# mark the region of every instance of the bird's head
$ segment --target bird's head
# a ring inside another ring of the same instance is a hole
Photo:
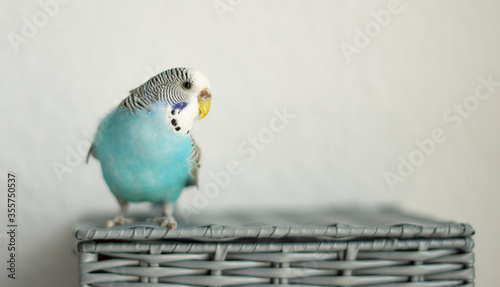
[[[172,89],[172,95],[171,99],[174,107],[178,104],[187,103],[187,105],[198,105],[198,119],[204,118],[208,113],[210,109],[212,96],[208,79],[200,72],[196,70],[187,68],[179,68],[175,69],[169,70],[166,72],[172,71],[179,79],[173,78],[174,80],[168,83]]]
[[[208,79],[199,71],[189,68],[173,68],[158,74],[136,89],[131,91],[130,96],[121,104],[130,109],[152,109],[156,104],[165,105],[167,106],[168,119],[172,124],[174,130],[187,132],[196,120],[204,118],[208,113],[210,109],[212,96]]]
[[[159,103],[165,103],[180,111],[187,107],[196,105],[198,108],[198,119],[205,117],[208,113],[210,109],[212,95],[210,89],[210,84],[207,78],[200,72],[194,69],[188,68],[174,68],[165,71],[155,76],[139,87],[131,91],[130,100],[128,104],[133,108],[144,108]]]

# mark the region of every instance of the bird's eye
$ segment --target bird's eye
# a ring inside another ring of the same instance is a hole
[[[192,85],[190,82],[183,82],[182,85],[185,89],[190,89]]]

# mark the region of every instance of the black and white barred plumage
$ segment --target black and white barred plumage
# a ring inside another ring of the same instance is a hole
[[[182,87],[184,83],[188,83],[192,87],[194,74],[199,72],[188,68],[175,68],[163,72],[155,76],[139,87],[130,91],[130,95],[122,101],[121,106],[131,110],[142,109],[148,109],[153,103],[162,102],[172,105],[178,103],[187,102],[189,98],[187,93],[185,93],[186,87]]]

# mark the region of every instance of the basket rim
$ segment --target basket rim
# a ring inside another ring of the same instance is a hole
[[[475,232],[470,224],[462,223],[439,221],[420,216],[414,215],[392,208],[374,210],[346,209],[327,210],[310,212],[301,212],[297,211],[284,213],[270,211],[266,212],[241,213],[237,214],[220,212],[214,216],[206,214],[193,219],[192,223],[188,224],[181,223],[176,229],[161,228],[157,223],[143,221],[109,228],[87,225],[82,226],[75,231],[75,236],[79,241],[90,240],[121,240],[132,241],[155,240],[196,240],[209,242],[216,241],[229,241],[243,238],[261,240],[283,240],[307,238],[314,240],[320,239],[325,241],[388,238],[400,239],[453,238],[472,236]]]
[[[212,253],[223,247],[228,252],[247,253],[266,252],[292,253],[313,252],[336,252],[354,248],[359,251],[402,251],[411,250],[421,253],[427,251],[449,249],[459,249],[465,252],[471,252],[474,247],[474,240],[470,237],[462,238],[430,239],[384,239],[353,241],[317,242],[259,242],[223,243],[215,242],[211,243],[205,242],[153,242],[149,243],[90,241],[83,241],[78,244],[78,252],[92,253],[97,252],[102,253],[108,252],[112,253],[121,252],[150,252],[154,250],[153,254],[168,253]]]

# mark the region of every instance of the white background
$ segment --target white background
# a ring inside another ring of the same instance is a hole
[[[1,281],[8,286],[77,286],[77,259],[73,252],[74,245],[73,228],[83,218],[101,213],[104,219],[118,211],[118,207],[102,179],[99,163],[93,159],[87,166],[70,152],[88,144],[86,131],[92,131],[111,108],[131,90],[151,76],[168,68],[183,66],[199,69],[210,79],[213,93],[212,109],[207,117],[195,125],[194,135],[202,149],[201,191],[211,180],[209,173],[224,170],[229,161],[238,161],[242,170],[201,212],[226,208],[278,207],[291,208],[353,204],[394,204],[404,209],[442,219],[471,223],[476,229],[477,286],[492,286],[500,253],[498,249],[500,130],[500,88],[495,89],[489,99],[479,101],[477,107],[456,129],[442,118],[444,113],[474,94],[480,75],[500,81],[499,2],[492,1],[401,1],[401,13],[392,15],[390,23],[372,34],[369,44],[347,60],[341,49],[342,42],[353,46],[357,28],[362,30],[374,20],[373,12],[387,9],[389,1],[234,1],[232,10],[218,14],[211,1],[75,1],[59,6],[59,10],[16,50],[7,37],[11,32],[23,37],[24,16],[31,22],[43,8],[35,1],[3,1],[1,10],[0,43],[1,211],[5,219],[7,170],[17,172],[19,187],[18,280],[6,280],[5,262],[1,264]],[[417,147],[414,141],[428,139],[436,127],[442,129],[447,136],[413,173],[391,190],[384,177],[385,172],[398,173],[399,156],[407,158]],[[250,161],[238,151],[238,146],[268,127],[276,109],[284,109],[297,116]],[[1,261],[6,260],[5,220],[1,219],[2,242],[0,248]],[[71,171],[58,176],[52,167],[56,162],[67,166]],[[189,205],[197,192],[189,191],[179,201]]]

